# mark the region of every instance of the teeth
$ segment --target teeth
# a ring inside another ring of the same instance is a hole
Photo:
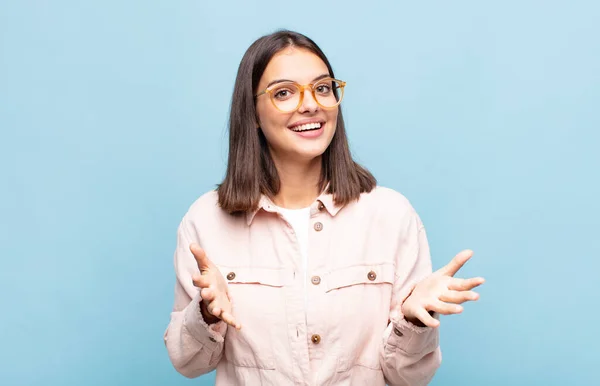
[[[294,127],[292,130],[298,132],[309,130],[312,130],[321,128],[321,123],[309,123],[311,124],[306,124]]]

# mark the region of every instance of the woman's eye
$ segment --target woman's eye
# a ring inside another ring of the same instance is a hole
[[[292,92],[288,89],[280,89],[276,91],[273,94],[275,98],[280,99],[284,99],[289,98],[292,94]]]
[[[323,85],[319,85],[316,87],[316,91],[321,94],[326,94],[330,92],[331,91],[331,87],[329,85],[321,84]]]

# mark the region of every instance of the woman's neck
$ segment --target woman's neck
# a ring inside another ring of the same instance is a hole
[[[321,175],[321,156],[307,162],[294,162],[290,161],[284,162],[275,162],[280,182],[280,190],[273,200],[276,205],[284,208],[293,209],[305,208],[311,205],[320,193],[319,188],[319,182]]]

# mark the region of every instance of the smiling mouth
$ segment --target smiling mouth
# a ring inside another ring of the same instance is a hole
[[[310,124],[306,124],[297,126],[289,129],[296,132],[301,132],[317,130],[321,128],[323,124],[324,123],[308,123]]]

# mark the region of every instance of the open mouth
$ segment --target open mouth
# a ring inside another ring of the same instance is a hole
[[[302,132],[318,130],[322,127],[323,123],[309,123],[289,128],[293,131],[298,132]]]

